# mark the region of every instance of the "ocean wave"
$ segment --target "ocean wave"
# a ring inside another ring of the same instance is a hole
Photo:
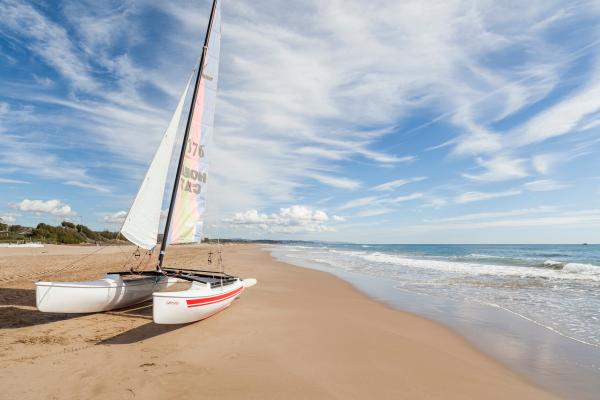
[[[348,250],[316,248],[309,248],[298,246],[292,246],[303,251],[303,258],[347,270],[363,269],[365,271],[376,265],[390,265],[466,275],[482,275],[528,278],[555,279],[600,282],[600,266],[591,264],[562,262],[550,259],[536,263],[528,262],[520,265],[508,264],[512,257],[506,257],[505,262],[492,264],[483,262],[455,260],[441,257],[429,257],[419,258],[412,255],[395,254],[360,250]],[[477,253],[472,253],[474,259],[484,259],[488,255]],[[497,258],[501,257],[491,256]]]
[[[445,272],[458,273],[470,275],[487,275],[512,276],[526,278],[565,279],[574,280],[583,280],[600,282],[600,266],[596,266],[591,264],[569,263],[564,264],[550,260],[542,264],[545,268],[533,268],[529,266],[500,265],[469,262],[464,262],[433,260],[424,258],[420,259],[399,255],[388,254],[377,252],[360,256],[364,261],[416,268],[436,270]]]
[[[541,265],[541,267],[550,268],[550,269],[561,270],[564,268],[565,264],[565,263],[557,261],[551,260],[550,259],[545,261]]]
[[[337,253],[347,255],[358,255],[367,254],[367,252],[366,251],[362,251],[344,250],[340,250],[330,249],[329,252],[332,253]]]
[[[577,263],[568,263],[564,265],[563,270],[572,273],[578,273],[582,272],[587,273],[592,273],[596,274],[600,273],[600,266],[592,265],[593,264]]]
[[[482,254],[476,253],[473,253],[466,255],[465,258],[482,259],[507,259],[512,257],[494,255]]]

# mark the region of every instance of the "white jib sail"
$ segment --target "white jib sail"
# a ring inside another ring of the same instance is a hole
[[[202,229],[205,211],[210,147],[215,111],[218,81],[221,34],[221,10],[219,1],[216,5],[213,23],[211,28],[203,72],[198,82],[196,102],[193,106],[193,111],[189,137],[186,146],[181,177],[178,183],[169,235],[169,243],[185,243],[200,242],[202,238]]]
[[[142,248],[149,250],[156,246],[159,227],[161,210],[167,175],[185,100],[191,83],[191,78],[181,97],[174,113],[134,200],[121,229],[121,233],[130,241]]]

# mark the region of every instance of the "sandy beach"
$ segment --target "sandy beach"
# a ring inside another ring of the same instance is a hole
[[[111,247],[100,251],[94,247],[49,246],[37,249],[0,249],[0,379],[2,399],[90,399],[173,398],[240,399],[373,398],[438,399],[513,398],[541,399],[553,397],[480,352],[459,336],[441,325],[408,313],[399,312],[368,298],[343,281],[331,275],[278,262],[257,245],[227,245],[222,248],[228,272],[258,279],[259,284],[248,290],[227,310],[202,322],[183,326],[161,326],[151,323],[151,305],[146,304],[103,314],[84,315],[42,314],[35,309],[34,282],[38,280],[70,280],[93,279],[104,272],[121,268],[132,248]],[[168,253],[168,266],[205,267],[207,247],[174,247]],[[85,256],[78,264],[69,264]]]

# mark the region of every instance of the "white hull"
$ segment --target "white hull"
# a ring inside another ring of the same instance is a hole
[[[43,312],[66,313],[90,313],[106,311],[125,307],[151,299],[153,292],[166,289],[177,281],[175,280],[157,276],[148,276],[123,280],[119,274],[107,274],[105,278],[93,281],[79,282],[36,282],[36,300],[37,308]]]
[[[243,291],[247,287],[251,286],[257,282],[253,279],[249,279],[244,281],[237,279],[236,281],[223,287],[211,288],[209,284],[194,282],[189,290],[174,292],[168,292],[154,293],[153,298],[153,319],[156,324],[181,324],[195,322],[209,317],[228,307]]]

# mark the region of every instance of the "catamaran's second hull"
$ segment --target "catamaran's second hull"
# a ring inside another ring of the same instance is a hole
[[[215,288],[211,288],[209,284],[197,283],[195,282],[189,290],[174,292],[153,293],[153,318],[155,323],[160,324],[181,324],[195,322],[209,317],[225,309],[241,294],[245,287],[250,286],[257,282],[253,279],[247,280],[238,279],[232,283],[225,286]]]
[[[138,278],[124,279],[119,274],[108,274],[105,278],[93,281],[79,282],[36,282],[36,301],[37,307],[41,312],[64,313],[90,313],[106,311],[122,308],[149,300],[154,292],[167,289],[176,281],[162,276],[146,276]]]

